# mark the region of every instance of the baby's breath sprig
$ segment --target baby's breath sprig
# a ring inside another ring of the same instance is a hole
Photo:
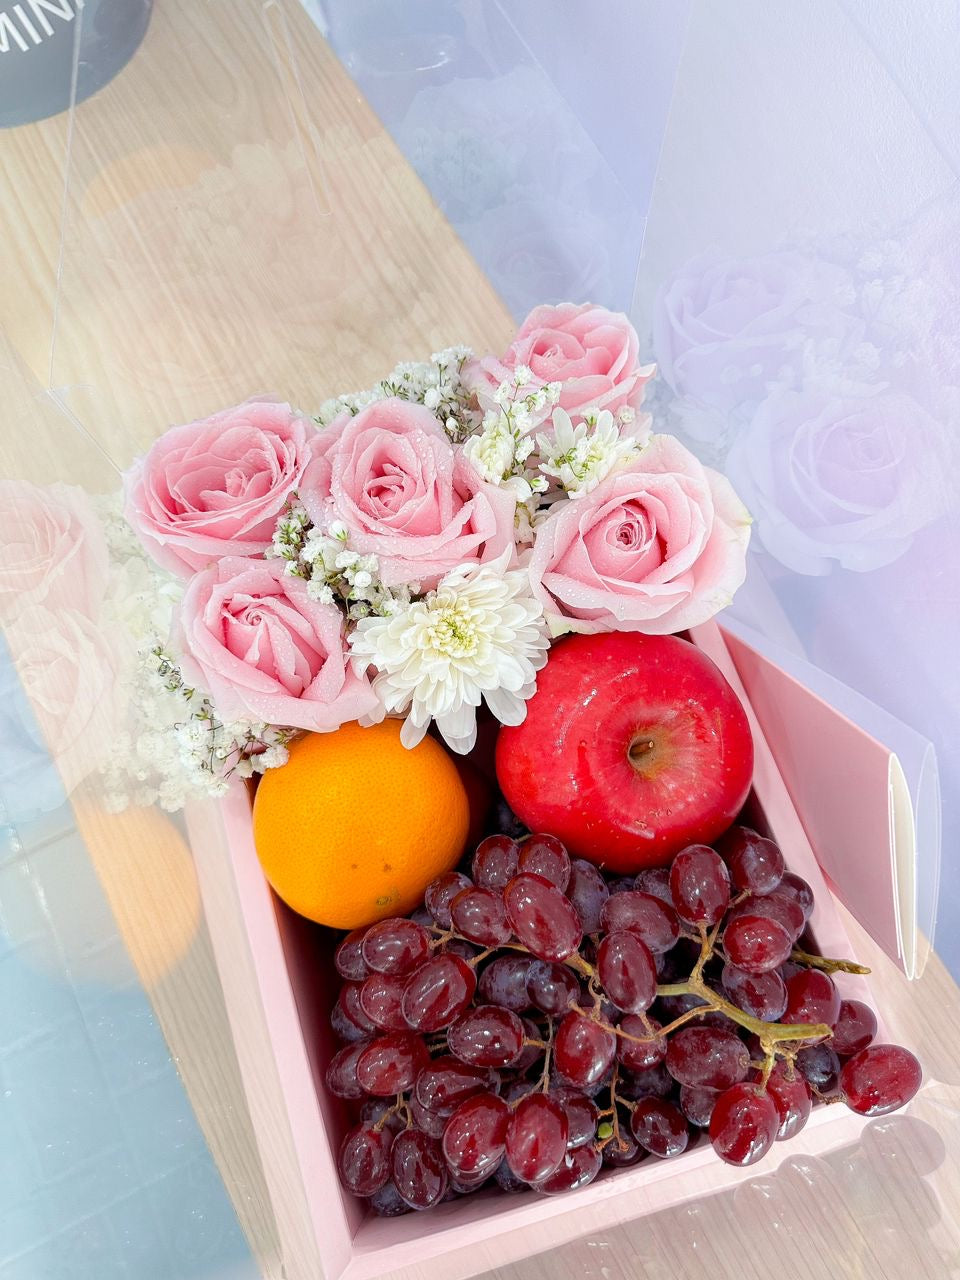
[[[538,383],[529,367],[518,365],[511,381],[502,381],[494,396],[495,405],[484,413],[480,431],[464,443],[464,453],[477,471],[488,482],[510,488],[515,492],[518,503],[526,503],[536,494],[543,494],[549,488],[547,479],[528,466],[528,461],[536,451],[537,445],[532,433],[544,420],[559,400],[560,383]]]
[[[315,419],[321,428],[326,427],[345,410],[354,415],[370,404],[383,399],[394,397],[422,405],[434,414],[454,443],[459,443],[477,428],[482,416],[472,391],[462,380],[463,369],[473,352],[466,346],[455,346],[432,354],[428,362],[402,362],[373,388],[332,398],[322,405]]]

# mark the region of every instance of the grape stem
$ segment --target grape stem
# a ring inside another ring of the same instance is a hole
[[[828,973],[840,972],[861,975],[867,975],[871,973],[870,968],[852,961],[823,957],[808,953],[799,948],[794,948],[790,957],[792,961],[814,968],[820,969]]]

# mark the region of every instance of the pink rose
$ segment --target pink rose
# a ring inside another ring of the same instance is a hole
[[[309,459],[309,442],[314,433],[303,417],[286,404],[252,400],[206,419],[168,430],[126,475],[126,516],[138,533],[146,550],[159,565],[183,577],[224,556],[253,556],[262,553],[270,543],[278,516],[292,490],[296,489]]]
[[[513,545],[516,502],[510,491],[483,481],[460,451],[454,449],[434,415],[423,407],[393,398],[373,403],[353,417],[343,413],[320,434],[299,494],[314,523],[323,526],[337,519],[347,525],[349,549],[378,556],[380,579],[388,586],[416,580],[426,590],[459,564],[491,561]]]
[[[517,365],[527,365],[540,383],[561,382],[560,405],[575,419],[591,407],[610,410],[614,414],[625,406],[638,411],[644,396],[644,384],[653,374],[655,365],[639,365],[639,339],[626,316],[591,304],[540,305],[530,312],[502,358],[485,357],[471,363],[466,375],[479,389],[494,392],[503,381],[511,381]]]
[[[42,767],[37,758],[43,744],[52,758],[68,793],[101,764],[121,727],[121,702],[118,683],[118,661],[111,642],[98,625],[82,612],[66,609],[51,610],[42,604],[25,610],[5,631],[5,639],[30,712],[21,711],[19,731],[13,730],[14,754]]]
[[[653,634],[674,633],[703,622],[729,603],[745,576],[750,517],[727,480],[704,466],[672,436],[657,435],[635,463],[610,475],[585,497],[559,501],[537,531],[529,566],[532,585],[546,612],[578,631],[634,630]]]
[[[108,556],[102,528],[88,496],[82,489],[57,483],[42,487],[18,480],[0,480],[0,618],[9,621],[30,606],[43,603],[52,610],[77,611],[88,617],[95,617],[105,591],[108,575]]]
[[[311,599],[305,580],[286,574],[284,561],[226,557],[190,581],[180,608],[179,631],[184,677],[210,693],[219,713],[229,719],[251,719],[319,732],[334,730],[344,723],[370,713],[379,705],[368,681],[357,676],[344,657],[342,613],[334,606]]]

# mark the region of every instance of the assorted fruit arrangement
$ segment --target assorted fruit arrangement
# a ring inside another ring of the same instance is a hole
[[[425,1209],[488,1186],[553,1195],[588,1185],[605,1169],[679,1156],[704,1130],[719,1158],[738,1166],[753,1165],[777,1142],[797,1135],[817,1103],[842,1103],[868,1117],[904,1106],[921,1085],[920,1065],[908,1049],[874,1042],[878,1022],[867,1004],[843,997],[833,975],[866,972],[859,964],[815,955],[807,924],[814,905],[810,885],[787,869],[778,844],[745,826],[733,825],[710,846],[699,842],[678,851],[668,866],[644,868],[633,876],[611,875],[575,856],[552,833],[522,835],[504,805],[500,832],[482,840],[466,868],[445,872],[428,886],[423,906],[407,918],[388,918],[346,935],[334,959],[343,983],[330,1020],[343,1045],[327,1067],[327,1088],[357,1106],[356,1120],[339,1149],[342,1183],[384,1216]]]

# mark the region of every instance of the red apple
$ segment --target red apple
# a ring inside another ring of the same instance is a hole
[[[500,730],[496,756],[498,782],[511,808],[531,830],[552,833],[564,841],[570,852],[617,873],[633,873],[642,868],[667,864],[678,851],[693,843],[710,843],[732,824],[747,797],[753,772],[753,743],[747,718],[739,699],[714,663],[691,643],[678,637],[617,632],[567,637],[553,647],[522,724]]]

